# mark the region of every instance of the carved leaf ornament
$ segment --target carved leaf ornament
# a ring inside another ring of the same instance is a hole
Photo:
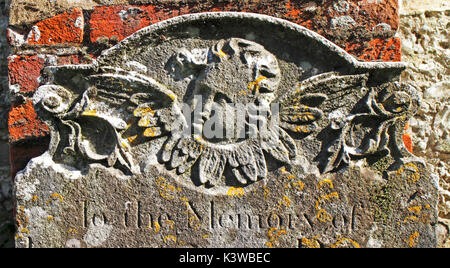
[[[39,114],[50,126],[52,133],[50,152],[55,160],[81,169],[94,162],[117,169],[127,175],[140,174],[145,165],[140,165],[136,150],[140,145],[161,140],[160,148],[146,153],[158,156],[159,163],[180,175],[184,174],[197,178],[197,184],[212,187],[219,185],[247,185],[266,178],[271,168],[270,161],[284,166],[295,165],[297,156],[311,156],[308,160],[316,165],[322,174],[345,167],[350,161],[369,157],[390,155],[398,161],[405,157],[411,157],[400,142],[401,127],[418,108],[420,97],[411,86],[392,81],[405,67],[400,63],[361,63],[322,37],[300,26],[281,20],[260,15],[241,13],[206,13],[175,18],[144,29],[107,51],[91,65],[50,67],[46,70],[49,75],[48,83],[40,87],[34,97],[34,104]],[[286,68],[279,58],[279,52],[274,52],[260,43],[240,37],[230,37],[193,48],[179,47],[166,55],[163,69],[145,71],[153,65],[148,59],[134,59],[134,66],[145,66],[145,68],[131,68],[129,63],[114,63],[116,58],[125,57],[129,50],[156,50],[159,44],[145,45],[148,39],[156,40],[160,30],[170,31],[171,27],[201,21],[217,21],[223,18],[230,20],[242,20],[246,23],[261,21],[296,32],[298,36],[323,51],[322,55],[340,63],[344,68],[324,67],[321,72],[302,75],[295,83],[287,83],[285,78]],[[237,116],[242,118],[242,129],[234,128],[233,137],[208,137],[204,134],[210,120],[215,117],[228,122],[235,127],[230,114],[216,111],[238,106],[246,107]],[[173,84],[182,83],[188,85],[183,92],[148,74],[154,72],[173,80]],[[316,149],[307,147],[314,142],[321,144]],[[201,116],[188,118],[197,109]]]

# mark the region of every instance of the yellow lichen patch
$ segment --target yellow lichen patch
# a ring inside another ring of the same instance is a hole
[[[89,110],[84,112],[81,114],[84,116],[97,116],[97,111],[95,110]]]
[[[174,231],[175,223],[173,220],[168,220],[170,219],[166,220],[166,223],[172,231],[173,229]]]
[[[319,197],[317,201],[316,202],[316,207],[315,205],[316,210],[318,210],[320,206],[320,202],[323,202],[321,201],[326,200],[327,202],[331,201],[331,197],[332,199],[333,197],[339,199],[339,194],[337,192],[333,192],[324,196]]]
[[[176,95],[172,94],[169,94],[168,97],[171,98],[172,101],[175,101],[176,99]]]
[[[129,148],[130,146],[128,142],[129,141],[123,140],[121,143],[121,147],[124,148]]]
[[[300,133],[308,133],[312,132],[307,128],[309,127],[303,126],[297,126],[294,130],[295,132]]]
[[[316,216],[319,221],[324,222],[328,222],[332,221],[332,217],[327,211],[323,209],[319,209]]]
[[[299,191],[302,191],[303,190],[305,186],[303,182],[299,179],[298,180],[291,183],[291,185]]]
[[[157,186],[161,197],[169,201],[174,200],[176,196],[177,192],[181,191],[181,189],[167,183],[167,181],[162,177],[161,177],[156,180],[156,184]]]
[[[310,239],[304,238],[303,237],[301,241],[302,245],[308,248],[320,248],[320,244],[317,240],[318,235]]]
[[[242,90],[239,92],[239,96],[240,95],[246,96],[247,94],[248,93],[244,90]]]
[[[335,198],[339,199],[339,194],[337,192],[333,192],[327,195],[323,196],[323,199],[329,201],[332,199],[330,198]]]
[[[228,196],[233,197],[242,197],[244,194],[244,189],[241,187],[236,188],[234,187],[230,187],[227,193]]]
[[[161,228],[158,222],[154,221],[156,222],[153,223],[155,227],[155,231],[154,229],[155,233],[159,233],[159,232]]]
[[[311,121],[315,119],[315,116],[310,112],[305,112],[298,115],[298,116],[301,121],[306,122]]]
[[[206,234],[201,237],[204,239],[206,239],[210,238],[210,235],[208,234]]]
[[[150,115],[154,116],[155,115],[155,111],[149,107],[139,107],[133,111],[135,112],[133,113],[135,117],[143,117],[147,115]]]
[[[127,142],[128,140],[129,144],[133,144],[136,140],[138,137],[138,135],[134,135],[134,136],[127,137]]]
[[[287,196],[283,196],[282,201],[280,201],[279,200],[278,205],[280,209],[283,207],[290,207],[291,205],[291,201]]]
[[[265,199],[269,198],[270,194],[270,192],[269,188],[266,187],[268,186],[264,186],[264,197]]]
[[[148,128],[144,131],[143,135],[146,137],[155,137],[156,135],[156,128],[152,127],[153,128]]]
[[[406,216],[403,222],[403,223],[407,223],[409,221],[413,221],[417,222],[418,220],[419,219],[415,216],[408,216],[407,218]]]
[[[149,127],[151,124],[151,122],[149,118],[147,117],[142,117],[138,122],[138,126],[141,127]]]
[[[334,187],[333,182],[329,179],[325,179],[321,181],[320,181],[317,186],[317,189],[321,189],[324,184],[325,184],[329,185],[330,189],[334,189]]]
[[[286,230],[276,228],[272,228],[270,229],[269,229],[267,234],[268,236],[268,241],[266,242],[266,246],[272,248],[274,247],[278,240],[281,235],[283,235],[287,234]]]
[[[186,209],[189,209],[190,207],[189,201],[188,198],[184,197],[182,197],[178,198],[182,201],[184,201],[186,206]]]
[[[67,230],[67,234],[68,233],[73,235],[78,234],[78,230],[74,228],[70,228]]]
[[[30,232],[30,230],[26,228],[23,228],[19,231],[22,233],[29,234]]]
[[[335,244],[330,247],[333,248],[337,248],[341,245],[347,242],[351,244],[355,248],[360,248],[359,244],[355,241],[351,239],[347,238],[344,237],[344,238],[339,239]]]
[[[419,236],[420,236],[420,234],[416,232],[417,233],[413,233],[409,238],[409,242],[408,244],[410,248],[411,248],[417,245]]]
[[[221,58],[225,57],[227,55],[223,50],[219,49],[219,51],[215,54]]]
[[[286,188],[290,188],[292,186],[299,191],[302,191],[304,188],[304,183],[294,175],[288,172],[285,167],[281,167],[283,168],[280,168],[280,172],[284,175],[286,175],[289,181],[290,182],[285,185]]]
[[[24,236],[19,234],[16,234],[15,236],[15,240],[21,239],[25,237]]]
[[[175,243],[177,242],[177,238],[175,236],[171,235],[167,235],[165,236],[164,237],[164,243],[169,243],[167,242],[171,241]]]
[[[61,203],[63,202],[63,198],[60,194],[56,193],[53,193],[50,197],[50,199],[45,203],[48,204],[53,201],[55,200],[59,200],[60,204]]]
[[[264,76],[262,76],[258,77],[255,81],[249,83],[248,87],[248,91],[251,92],[258,92],[260,88],[260,82],[268,78]]]
[[[189,217],[188,222],[189,227],[190,227],[195,230],[196,230],[200,229],[201,225],[200,219],[195,215],[193,215]]]
[[[422,206],[416,206],[408,208],[409,211],[414,213],[416,214],[420,214],[422,209]]]
[[[416,183],[420,178],[420,172],[418,167],[413,163],[408,163],[404,165],[399,169],[397,170],[397,174],[400,175],[401,175],[407,170],[411,172],[412,170],[412,174],[408,175],[407,181],[409,182],[407,183]]]

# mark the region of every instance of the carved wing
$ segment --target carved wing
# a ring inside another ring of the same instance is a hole
[[[391,152],[387,145],[396,140],[395,135],[390,129],[397,120],[401,120],[405,115],[418,107],[418,103],[412,103],[411,93],[406,89],[400,89],[401,85],[394,83],[387,83],[370,87],[368,84],[369,74],[349,75],[341,75],[335,72],[322,74],[300,82],[296,89],[279,98],[280,107],[280,126],[296,139],[302,139],[313,134],[321,143],[320,153],[314,159],[323,173],[329,172],[348,163],[350,159],[364,158],[373,155],[385,155]]]
[[[133,162],[129,147],[140,139],[145,139],[158,137],[171,130],[173,111],[177,101],[175,94],[151,78],[135,73],[109,67],[103,67],[96,73],[87,77],[89,88],[78,96],[59,86],[44,86],[39,89],[35,98],[35,104],[40,110],[50,114],[53,122],[60,131],[64,129],[69,135],[60,135],[59,139],[63,136],[68,137],[67,141],[59,140],[58,145],[60,152],[67,155],[83,155],[83,162],[88,162],[102,163],[108,166],[114,166],[122,170],[126,174],[134,174],[139,173],[138,168]]]

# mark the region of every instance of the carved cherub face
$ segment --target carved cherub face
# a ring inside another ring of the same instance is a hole
[[[264,100],[269,103],[274,99],[274,93],[277,89],[279,85],[281,77],[277,59],[260,45],[246,40],[238,39],[232,39],[220,42],[210,50],[209,56],[213,60],[200,73],[196,81],[195,94],[207,95],[208,93],[214,97],[220,96],[232,103],[241,103],[246,104]]]
[[[195,84],[192,94],[193,98],[190,104],[193,110],[200,106],[202,110],[201,115],[201,120],[193,123],[194,127],[198,127],[201,131],[206,120],[210,118],[214,107],[219,107],[223,111],[227,110],[227,106],[239,104],[245,105],[254,104],[268,109],[269,105],[275,98],[275,93],[281,81],[281,73],[276,57],[259,44],[246,40],[235,38],[221,41],[214,46],[208,49],[190,51],[183,49],[174,57],[175,61],[173,65],[172,72],[176,78],[186,77],[191,76]]]

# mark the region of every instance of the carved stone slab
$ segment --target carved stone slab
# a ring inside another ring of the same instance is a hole
[[[413,86],[396,82],[404,67],[402,63],[361,63],[324,38],[300,26],[267,16],[242,13],[205,13],[178,17],[143,29],[102,54],[92,65],[48,67],[46,83],[34,94],[33,105],[51,129],[51,146],[45,154],[32,160],[15,179],[15,194],[17,202],[17,247],[432,247],[436,245],[435,226],[437,218],[437,178],[429,172],[424,162],[408,152],[402,142],[403,127],[420,105],[420,97]]]

